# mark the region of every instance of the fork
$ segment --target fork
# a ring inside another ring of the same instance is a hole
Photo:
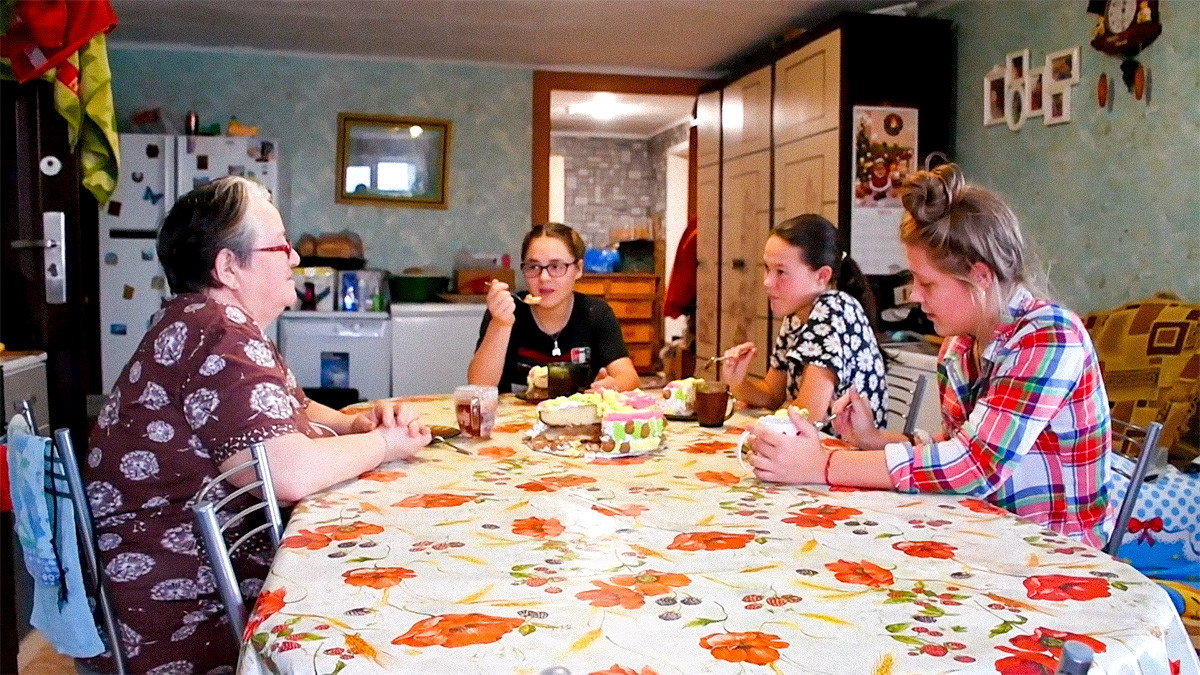
[[[536,295],[528,294],[524,297],[519,296],[514,292],[510,290],[509,292],[515,300],[531,306],[540,305],[541,301],[541,297]],[[497,282],[497,280],[493,280],[489,282],[489,288],[492,284]]]
[[[471,456],[473,453],[451,442],[444,437],[436,435],[432,437],[434,442],[441,442],[453,449],[460,454]]]
[[[713,366],[717,363],[730,357],[724,355],[722,356],[718,356],[708,357],[705,361],[701,366],[701,368],[708,368]]]

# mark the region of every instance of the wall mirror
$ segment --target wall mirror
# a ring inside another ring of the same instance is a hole
[[[451,124],[448,120],[345,113],[338,114],[338,159],[336,200],[341,203],[362,203],[380,206],[403,206],[447,209],[448,160],[451,137]]]

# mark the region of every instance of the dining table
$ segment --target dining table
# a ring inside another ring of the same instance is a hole
[[[755,477],[738,444],[763,410],[739,409],[723,426],[707,428],[685,420],[668,421],[660,448],[641,455],[567,457],[538,452],[526,444],[537,414],[535,405],[502,394],[490,439],[457,436],[424,448],[412,461],[389,463],[296,503],[246,629],[238,672],[342,674],[401,672],[429,674],[626,675],[721,673],[1052,673],[1068,639],[1084,643],[1096,654],[1091,673],[1198,674],[1200,667],[1178,614],[1163,590],[1128,564],[974,497],[762,482]],[[452,397],[407,397],[428,424],[456,426]]]

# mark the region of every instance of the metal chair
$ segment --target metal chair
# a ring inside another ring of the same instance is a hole
[[[91,589],[93,603],[99,611],[108,649],[118,675],[126,675],[128,671],[115,613],[99,557],[94,528],[92,512],[84,487],[68,428],[59,428],[54,433],[54,437],[47,447],[45,460],[48,483],[46,492],[56,497],[69,498],[73,505],[77,531],[85,572],[85,582]],[[38,428],[32,408],[28,400],[21,400],[19,412],[35,435]],[[65,481],[67,493],[60,492],[56,486]]]
[[[198,492],[192,509],[222,602],[225,608],[236,643],[241,643],[247,620],[247,613],[230,556],[255,536],[264,531],[268,531],[274,548],[280,544],[283,527],[279,506],[274,491],[264,443],[256,443],[251,448],[251,459],[219,475]],[[222,523],[216,514],[232,501],[255,490],[259,490],[264,499],[232,515]],[[226,541],[226,533],[256,511],[263,511],[267,521],[247,530],[230,545]],[[249,469],[255,472],[255,480],[222,496],[219,491],[227,478]]]
[[[1114,452],[1134,462],[1132,472],[1127,473],[1123,468],[1114,464],[1113,470],[1129,479],[1129,484],[1111,533],[1103,550],[1110,555],[1115,556],[1119,548],[1136,504],[1138,494],[1147,474],[1148,469],[1158,451],[1157,442],[1162,430],[1162,423],[1152,421],[1145,429],[1120,420],[1111,419]]]
[[[915,430],[928,378],[927,374],[917,374],[906,369],[890,368],[887,373],[886,378],[888,392],[886,404],[886,412],[890,421],[893,415],[903,422],[903,433],[910,434]]]

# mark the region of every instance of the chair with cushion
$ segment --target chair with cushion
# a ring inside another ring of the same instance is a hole
[[[1197,454],[1195,429],[1188,433],[1189,424],[1195,425],[1200,399],[1200,304],[1187,303],[1170,294],[1165,293],[1109,310],[1090,314],[1083,320],[1094,343],[1110,403],[1113,418],[1144,427],[1153,421],[1162,424],[1161,445],[1166,448],[1170,462],[1181,468]]]
[[[928,375],[911,373],[907,369],[889,368],[886,378],[888,394],[886,404],[886,410],[889,429],[903,423],[901,431],[906,434],[912,434],[916,427],[924,393],[928,379]]]
[[[1119,420],[1112,420],[1113,449],[1115,453],[1133,462],[1133,469],[1129,471],[1115,463],[1112,469],[1130,481],[1108,541],[1103,550],[1107,553],[1115,556],[1127,531],[1140,489],[1145,479],[1153,457],[1158,451],[1158,442],[1163,426],[1157,422],[1152,422],[1144,429]]]
[[[274,491],[264,444],[256,443],[251,448],[251,459],[217,476],[198,493],[192,509],[210,566],[236,642],[240,645],[247,620],[247,611],[230,556],[265,530],[270,536],[272,547],[279,548],[283,527],[279,506]],[[217,515],[224,507],[240,497],[257,491],[262,499],[222,520]],[[254,470],[255,479],[246,485],[223,494],[228,485],[224,482],[229,478],[246,470]],[[242,532],[239,526],[246,522],[248,517],[261,510],[266,521]],[[236,531],[237,538],[231,545],[225,540],[232,530]]]
[[[83,565],[85,591],[92,605],[93,620],[98,609],[107,649],[118,675],[124,675],[128,672],[116,617],[103,570],[100,564],[91,508],[85,491],[69,431],[66,427],[55,430],[53,439],[47,439],[44,461],[46,495],[69,500],[73,508],[76,532]],[[20,413],[29,429],[38,429],[33,411],[28,400],[21,400]]]

